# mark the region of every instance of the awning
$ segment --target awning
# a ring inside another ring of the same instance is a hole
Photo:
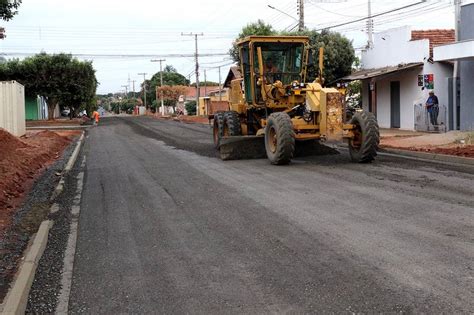
[[[459,41],[455,43],[434,47],[434,61],[470,60],[474,60],[474,40],[466,40],[464,41]]]
[[[370,69],[366,69],[355,72],[348,76],[342,78],[341,81],[345,81],[362,80],[376,77],[384,75],[390,74],[409,69],[422,66],[424,64],[420,62],[421,63],[414,63],[400,64],[396,66],[391,66],[380,68]]]

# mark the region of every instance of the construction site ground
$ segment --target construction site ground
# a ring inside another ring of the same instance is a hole
[[[221,161],[213,147],[211,126],[145,117],[114,117],[104,119],[99,126],[89,129],[72,178],[84,174],[76,248],[70,293],[67,297],[69,313],[384,313],[468,313],[473,309],[474,277],[472,182],[474,178],[474,169],[468,166],[439,164],[385,155],[368,164],[351,163],[347,150],[330,150],[321,154],[297,155],[289,166],[273,166],[265,159]],[[63,296],[61,285],[62,256],[69,237],[70,202],[77,197],[73,183],[67,183],[65,193],[60,196],[61,208],[53,219],[62,224],[55,224],[31,291],[27,313],[50,313],[56,310],[58,296]]]
[[[14,136],[0,128],[0,261],[0,300],[6,292],[10,280],[16,269],[16,265],[21,256],[31,234],[36,232],[39,224],[45,217],[49,209],[48,204],[47,192],[53,185],[62,170],[58,164],[62,159],[64,151],[74,138],[78,136],[79,131],[28,131],[26,135],[20,138]]]
[[[465,157],[474,158],[474,132],[469,132],[451,131],[444,133],[426,133],[387,129],[381,129],[381,142],[380,144],[382,148],[389,148],[424,152],[442,154],[453,155]]]

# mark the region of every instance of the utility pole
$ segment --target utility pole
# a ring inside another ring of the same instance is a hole
[[[198,52],[198,36],[202,36],[205,34],[201,33],[194,33],[190,32],[192,33],[181,33],[182,36],[194,36],[195,38],[195,65],[196,85],[196,104],[200,103],[199,102],[200,93],[199,80],[199,71]],[[197,110],[196,113],[197,115]]]
[[[204,89],[205,93],[204,96],[207,96],[207,82],[206,69],[204,69],[204,87],[205,91]]]
[[[219,76],[219,102],[223,101],[222,100],[222,96],[221,91],[222,93],[221,80],[221,66],[218,66]]]
[[[132,80],[131,82],[132,82],[133,97],[134,99],[135,97],[135,84],[136,80]]]
[[[162,62],[167,61],[164,59],[159,59],[155,60],[151,60],[151,62],[159,62],[160,64],[160,87],[164,86],[163,85],[162,68]],[[160,93],[161,105],[161,111],[163,117],[165,113],[164,108],[164,104],[163,91],[162,89]]]
[[[368,42],[367,46],[368,48],[372,48],[373,46],[373,22],[371,8],[371,0],[368,0],[368,13],[367,26]]]
[[[123,85],[121,86],[125,88],[125,93],[127,100],[128,98],[128,85]]]
[[[143,81],[144,97],[144,105],[147,110],[146,94],[147,90],[146,89],[146,81],[145,76],[146,78],[147,73],[138,73],[138,75],[143,75]]]
[[[303,31],[304,29],[304,0],[297,0],[298,11],[299,17],[298,29],[299,31]]]

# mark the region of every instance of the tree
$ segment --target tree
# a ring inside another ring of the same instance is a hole
[[[92,64],[88,61],[82,62],[68,54],[63,54],[49,55],[45,53],[41,53],[32,57],[25,58],[23,61],[13,60],[0,65],[0,80],[15,80],[21,83],[25,86],[25,93],[30,96],[40,95],[47,98],[49,119],[54,119],[54,108],[60,103],[64,106],[69,106],[76,110],[80,108],[94,108],[96,105],[95,97],[96,89],[98,84]]]
[[[209,86],[207,87],[219,86],[219,83],[218,82],[208,81],[200,81],[200,87]],[[191,83],[190,86],[196,87],[196,83],[194,82],[195,83]]]
[[[11,20],[15,14],[16,15],[18,12],[17,8],[18,9],[22,1],[23,0],[0,0],[0,19],[7,21]]]
[[[185,103],[185,108],[187,112],[188,115],[195,115],[196,113],[196,101],[189,101]]]
[[[320,46],[324,48],[323,75],[326,85],[332,85],[336,80],[345,76],[351,73],[353,63],[356,61],[355,52],[351,41],[340,33],[324,30],[320,33],[315,30],[306,30],[302,31],[281,33],[284,35],[302,35],[309,36],[310,46],[312,50],[315,66],[308,70],[308,80],[313,81],[318,75],[319,70],[317,66],[318,63],[319,51]]]
[[[232,47],[229,51],[230,56],[232,57],[235,62],[239,62],[240,60],[238,48],[236,42],[239,40],[251,35],[269,36],[277,34],[277,33],[270,24],[265,24],[264,21],[259,19],[257,22],[250,23],[245,26],[239,34],[234,42]]]
[[[180,96],[185,94],[186,92],[187,87],[186,86],[178,85],[173,86],[165,85],[161,86],[163,87],[157,87],[156,92],[158,94],[162,92],[163,92],[163,97],[165,105],[166,106],[172,106],[173,108],[174,109],[178,101]]]
[[[166,65],[163,70],[162,74],[163,78],[163,85],[165,86],[188,85],[190,81],[186,79],[186,77],[177,72],[177,70],[171,65]],[[160,72],[158,72],[153,75],[151,79],[145,81],[147,86],[147,102],[151,105],[155,99],[156,101],[156,87],[161,87],[160,76]],[[142,86],[142,90],[141,94],[143,95],[143,83]]]

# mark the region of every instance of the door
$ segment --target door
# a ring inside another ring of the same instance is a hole
[[[400,81],[393,81],[391,82],[390,83],[390,97],[391,117],[391,128],[400,128]]]

